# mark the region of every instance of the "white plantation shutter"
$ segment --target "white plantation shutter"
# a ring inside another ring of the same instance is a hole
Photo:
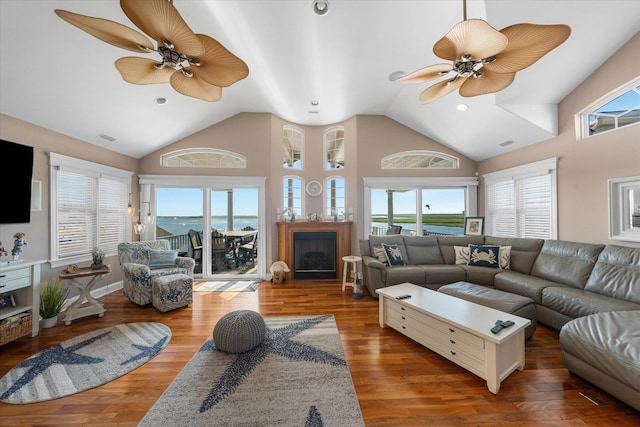
[[[486,221],[486,226],[487,231],[491,230],[491,235],[501,237],[511,237],[515,235],[516,231],[516,220],[514,215],[515,207],[515,198],[514,183],[511,179],[506,181],[499,182],[488,187],[487,191],[488,199]]]
[[[78,262],[90,259],[90,254],[94,248],[101,248],[108,257],[117,254],[117,243],[129,241],[130,225],[124,212],[127,205],[132,173],[101,165],[50,153],[51,205],[51,261],[53,267],[73,262]]]
[[[557,239],[557,200],[556,181],[557,159],[553,158],[514,168],[485,175],[486,213],[485,221],[487,234],[500,237],[520,237],[550,239]]]
[[[90,253],[96,239],[95,233],[97,221],[96,214],[96,189],[94,183],[95,179],[70,172],[59,170],[57,174],[57,204],[58,256],[62,258],[83,253]]]

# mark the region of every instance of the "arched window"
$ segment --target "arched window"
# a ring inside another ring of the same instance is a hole
[[[381,159],[381,165],[382,169],[457,169],[459,164],[458,158],[442,153],[430,151],[421,150],[417,151],[410,151],[395,153]]]
[[[195,148],[191,149],[179,150],[162,155],[162,166],[169,167],[215,168],[247,168],[246,157],[242,155],[228,151],[218,149],[204,148]]]
[[[345,168],[345,158],[344,135],[344,127],[334,127],[324,131],[324,146],[325,166],[325,170],[340,169]]]
[[[304,132],[300,129],[290,126],[284,126],[283,131],[283,168],[303,170],[304,168],[303,156],[304,140]]]

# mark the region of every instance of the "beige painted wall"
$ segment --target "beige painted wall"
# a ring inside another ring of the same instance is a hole
[[[42,211],[31,211],[31,222],[27,224],[12,224],[0,225],[0,239],[7,250],[13,246],[13,234],[20,231],[26,233],[25,239],[27,244],[22,253],[22,259],[30,261],[48,260],[50,240],[49,211],[49,168],[48,153],[52,152],[110,166],[136,173],[138,163],[137,159],[122,155],[99,147],[34,125],[5,115],[0,115],[0,138],[6,140],[34,147],[34,166],[33,179],[42,181]],[[112,283],[122,280],[122,274],[116,257],[109,257],[104,262],[112,265],[112,272],[105,276],[103,283]],[[54,278],[63,267],[52,269],[46,263],[41,266],[42,283]],[[8,198],[7,191],[10,185],[10,177],[3,177],[4,183],[4,195]],[[91,265],[90,261],[85,264],[79,264],[80,268]],[[137,179],[134,174],[133,185],[137,186]],[[2,257],[2,262],[10,259]]]
[[[640,33],[636,35],[559,104],[559,135],[546,141],[480,162],[478,168],[481,174],[492,172],[552,157],[559,157],[558,170],[558,239],[564,240],[640,247],[637,243],[615,241],[608,239],[608,179],[640,175],[640,123],[582,140],[576,140],[575,115],[595,101],[634,79],[638,78],[640,66]],[[481,181],[480,201],[480,212],[484,212],[484,193]]]

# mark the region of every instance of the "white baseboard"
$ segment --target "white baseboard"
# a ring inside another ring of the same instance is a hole
[[[102,298],[104,296],[122,289],[123,287],[123,280],[117,282],[111,283],[91,291],[91,296],[96,299]],[[70,305],[77,300],[77,295],[71,297],[66,299],[62,309],[64,310]]]

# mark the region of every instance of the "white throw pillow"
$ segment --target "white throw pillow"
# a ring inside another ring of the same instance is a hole
[[[470,256],[469,247],[467,246],[454,246],[455,256],[455,264],[462,265],[468,265]]]

